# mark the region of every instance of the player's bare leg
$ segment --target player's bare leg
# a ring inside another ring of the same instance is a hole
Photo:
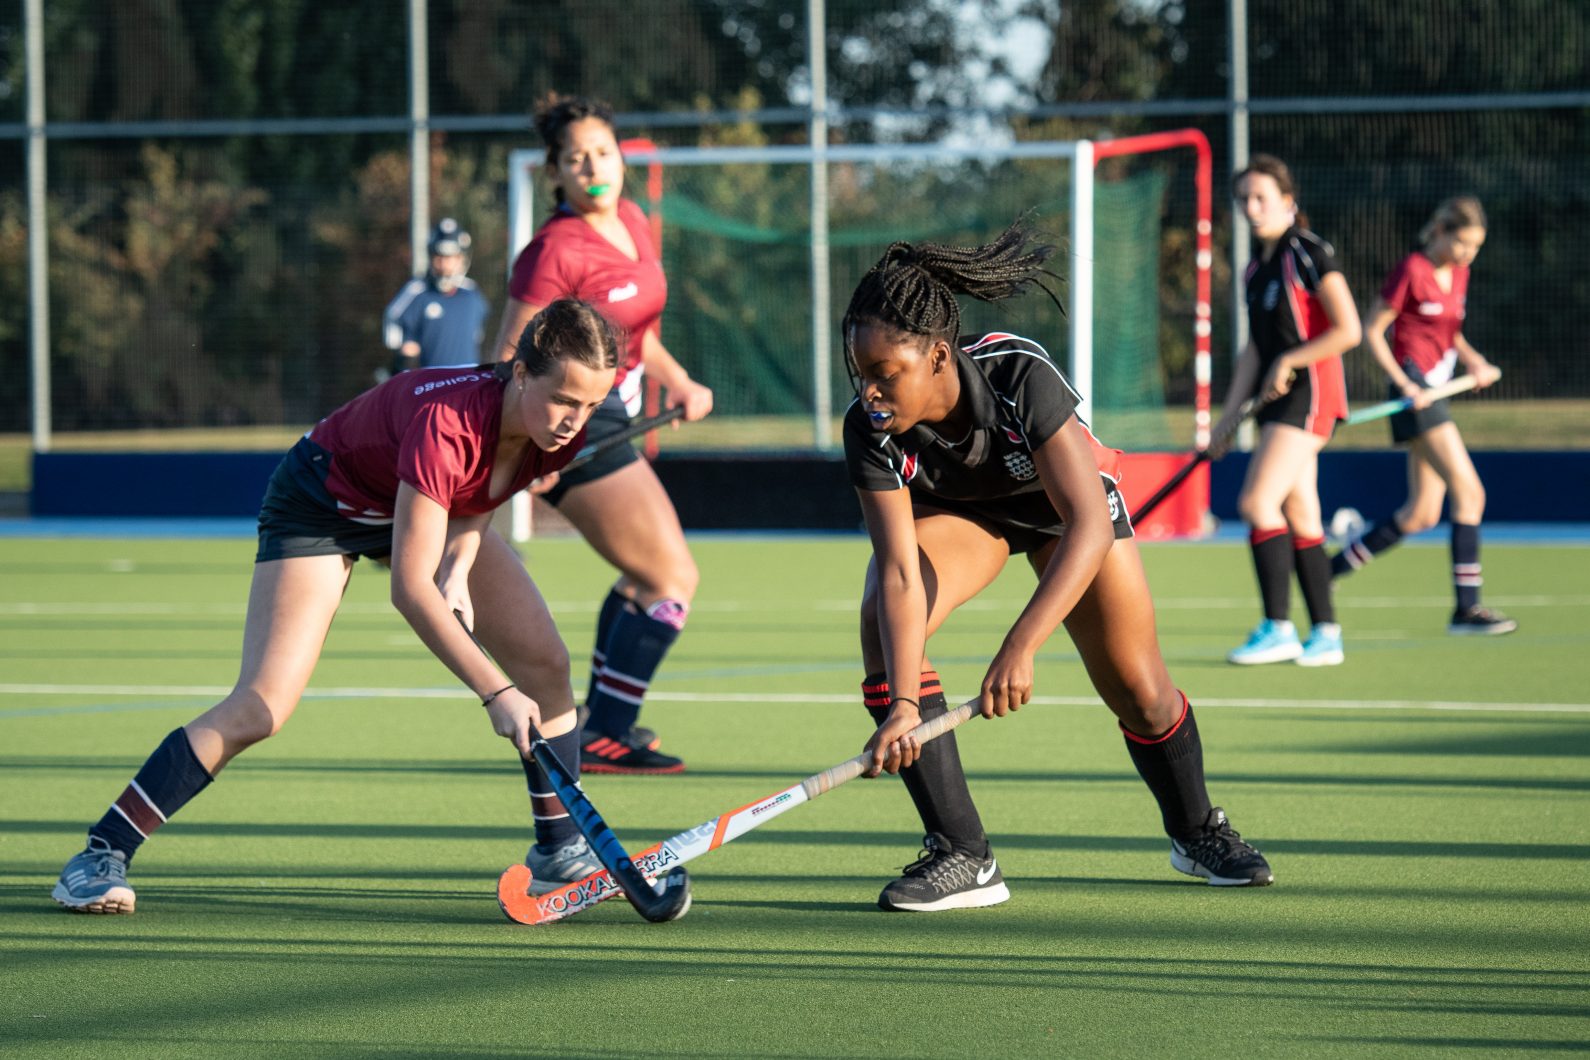
[[[230,694],[186,726],[169,733],[107,813],[91,828],[87,847],[67,863],[51,896],[68,909],[91,913],[132,913],[137,899],[126,879],[126,867],[146,838],[191,799],[238,753],[279,731],[297,705],[312,673],[347,581],[351,560],[338,555],[287,559],[256,564],[248,603],[240,677]]]
[[[1311,509],[1304,493],[1313,493],[1318,454],[1326,439],[1295,427],[1273,423],[1264,426],[1259,446],[1250,461],[1237,506],[1250,527],[1250,543],[1263,606],[1263,618],[1242,646],[1228,654],[1228,660],[1239,665],[1254,665],[1304,659],[1305,648],[1290,620],[1290,582],[1294,570],[1298,570],[1296,553],[1303,548],[1314,548],[1319,556],[1310,555],[1307,569],[1311,614],[1327,617],[1327,625],[1334,627],[1334,616],[1329,613],[1329,562],[1323,554],[1323,536],[1316,498]],[[1340,661],[1339,629],[1334,629],[1336,661]]]
[[[1092,584],[1064,623],[1100,696],[1117,717],[1135,766],[1159,804],[1163,826],[1172,843],[1171,865],[1179,871],[1225,886],[1265,885],[1274,881],[1267,861],[1232,829],[1222,810],[1211,805],[1204,780],[1201,740],[1191,705],[1170,679],[1159,647],[1151,594],[1134,540],[1116,540]],[[1055,550],[1053,545],[1031,557],[1036,571],[1044,568]]]
[[[953,733],[924,746],[916,763],[899,772],[924,823],[924,853],[880,893],[879,907],[895,911],[929,911],[987,906],[1007,900],[1009,895],[969,792]],[[982,590],[998,576],[1010,556],[1006,540],[978,521],[918,506],[915,524],[927,608],[926,637],[930,637],[956,608]],[[886,718],[891,698],[879,625],[878,574],[875,561],[869,562],[861,610],[861,638],[867,677],[863,684],[864,700],[875,724]],[[922,720],[930,720],[948,709],[938,676],[924,657],[918,697]]]

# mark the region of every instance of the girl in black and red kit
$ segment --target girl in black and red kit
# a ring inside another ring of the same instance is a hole
[[[1117,482],[1119,452],[1100,445],[1076,414],[1078,397],[1040,345],[1005,333],[961,336],[958,294],[995,302],[1042,285],[1043,263],[1052,251],[1019,222],[990,244],[972,249],[896,242],[860,281],[842,322],[845,349],[859,392],[844,418],[844,447],[873,547],[861,609],[864,703],[879,727],[867,744],[874,774],[900,773],[925,825],[924,853],[878,899],[885,910],[931,911],[997,904],[1009,896],[967,786],[953,734],[921,746],[908,735],[913,727],[948,710],[944,692],[925,654],[926,641],[953,610],[993,582],[1012,553],[1026,554],[1038,578],[1037,589],[998,650],[981,685],[981,710],[986,717],[1002,716],[1031,699],[1035,652],[1063,622],[1100,696],[1118,718],[1130,756],[1159,804],[1174,869],[1223,885],[1265,885],[1273,880],[1266,860],[1236,833],[1206,793],[1198,727],[1187,699],[1170,680],[1158,647],[1151,597]]]
[[[1336,666],[1344,661],[1342,635],[1332,603],[1330,559],[1326,556],[1318,490],[1318,455],[1348,411],[1341,355],[1360,342],[1359,316],[1332,247],[1309,230],[1297,207],[1295,183],[1284,162],[1262,153],[1234,178],[1235,195],[1254,231],[1254,253],[1244,281],[1251,339],[1238,359],[1215,437],[1229,437],[1240,408],[1251,397],[1261,401],[1255,416],[1262,433],[1249,463],[1237,506],[1250,528],[1250,540],[1264,615],[1245,643],[1227,655],[1230,663],[1248,665],[1293,661],[1304,666]],[[1306,643],[1300,640],[1290,619],[1290,581],[1295,570],[1312,625]]]
[[[1470,268],[1486,239],[1487,221],[1481,202],[1468,195],[1443,201],[1420,234],[1422,248],[1403,259],[1387,278],[1372,310],[1366,335],[1369,348],[1389,378],[1392,398],[1410,398],[1414,406],[1390,418],[1393,442],[1408,447],[1409,496],[1404,504],[1349,541],[1331,563],[1337,578],[1360,568],[1410,534],[1432,528],[1440,521],[1444,499],[1451,510],[1450,553],[1456,605],[1447,629],[1452,634],[1500,635],[1516,630],[1516,621],[1481,604],[1480,525],[1485,505],[1485,490],[1444,398],[1431,403],[1425,389],[1450,381],[1459,362],[1472,374],[1479,389],[1492,385],[1501,374],[1462,334]],[[1384,334],[1392,328],[1390,345]]]
[[[600,870],[600,865],[530,754],[529,727],[533,722],[564,763],[576,763],[578,748],[568,655],[545,603],[513,548],[490,528],[491,511],[518,491],[567,464],[585,440],[585,424],[611,388],[620,348],[611,326],[587,303],[564,299],[548,306],[523,330],[512,362],[495,366],[414,369],[391,378],[326,416],[287,454],[268,482],[259,518],[258,548],[246,616],[239,678],[225,699],[167,736],[89,833],[87,848],[67,863],[52,895],[62,906],[85,913],[133,913],[136,899],[125,868],[147,838],[199,792],[237,755],[278,731],[294,712],[313,671],[352,571],[361,555],[391,565],[391,601],[431,651],[479,697],[494,730],[517,747],[529,786],[536,842],[527,856],[539,893]],[[475,631],[496,665],[473,643],[454,615]]]

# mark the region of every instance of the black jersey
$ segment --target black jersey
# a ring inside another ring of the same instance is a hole
[[[1245,288],[1251,338],[1261,363],[1250,396],[1254,396],[1277,358],[1324,332],[1331,324],[1319,294],[1326,275],[1340,271],[1332,246],[1309,230],[1293,227],[1282,236],[1267,262],[1256,252],[1246,271]],[[1255,417],[1259,423],[1284,423],[1328,438],[1336,422],[1346,417],[1348,404],[1343,367],[1340,356],[1317,361],[1297,373],[1288,395],[1261,408]]]
[[[869,492],[908,489],[916,496],[997,508],[1006,521],[1035,528],[1055,526],[1057,517],[1044,492],[1031,455],[1076,414],[1079,397],[1041,346],[1030,340],[1001,332],[961,338],[956,356],[960,381],[975,423],[968,437],[948,440],[921,423],[897,437],[874,429],[860,400],[852,404],[845,415],[843,433],[847,464],[852,484]],[[1113,482],[1119,477],[1119,452],[1104,447],[1089,435],[1101,473]]]
[[[1268,261],[1264,261],[1257,245],[1246,272],[1245,291],[1251,337],[1263,367],[1267,368],[1278,356],[1306,342],[1330,325],[1317,295],[1326,274],[1340,271],[1332,246],[1309,230],[1293,227],[1282,236]]]

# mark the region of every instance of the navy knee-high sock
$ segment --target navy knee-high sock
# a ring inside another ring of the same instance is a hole
[[[986,857],[989,849],[987,837],[971,795],[959,757],[954,732],[949,732],[924,745],[915,764],[900,771],[900,775],[918,811],[926,832],[942,834],[955,850],[978,858]],[[921,718],[924,722],[943,715],[948,710],[938,673],[928,670],[921,675],[919,702]],[[875,674],[866,678],[862,686],[864,703],[876,724],[881,724],[888,714],[891,700],[886,674]]]
[[[1457,610],[1462,611],[1479,605],[1482,580],[1480,557],[1480,528],[1478,524],[1466,524],[1453,521],[1451,525],[1451,563]]]
[[[1250,543],[1265,617],[1275,621],[1288,621],[1290,613],[1290,581],[1294,565],[1293,550],[1285,527],[1262,529],[1255,527],[1250,530]]]
[[[144,840],[214,779],[198,760],[184,729],[179,727],[171,732],[148,758],[124,791],[88,833],[125,854],[129,862]]]
[[[1138,771],[1159,804],[1165,831],[1171,838],[1186,839],[1199,835],[1212,806],[1205,785],[1201,742],[1192,709],[1184,694],[1179,693],[1184,706],[1183,715],[1169,731],[1154,737],[1140,736],[1120,725],[1130,755]]]
[[[649,683],[684,626],[688,610],[687,605],[671,599],[661,599],[642,611],[632,602],[625,602],[614,619],[603,650],[605,658],[587,696],[590,713],[585,729],[590,733],[620,740],[636,722]]]
[[[526,776],[531,805],[536,842],[545,852],[565,845],[581,833],[556,793],[548,775],[534,759],[520,758]],[[580,766],[579,745],[579,729],[554,737],[546,737],[546,741],[563,765],[578,779]]]
[[[1339,577],[1364,567],[1379,554],[1393,547],[1403,539],[1404,535],[1394,516],[1388,516],[1375,523],[1357,539],[1349,542],[1331,559],[1331,573],[1333,577]]]
[[[594,692],[606,659],[606,647],[614,623],[628,601],[615,587],[609,591],[600,608],[594,635],[590,674],[587,686],[587,701]]]
[[[1293,537],[1294,560],[1298,582],[1313,626],[1336,622],[1331,587],[1331,566],[1324,549],[1324,537],[1304,538]]]

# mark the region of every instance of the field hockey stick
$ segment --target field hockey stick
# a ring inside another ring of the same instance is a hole
[[[1189,461],[1148,498],[1131,517],[1131,521],[1135,524],[1147,516],[1172,494],[1204,463],[1212,460],[1211,450],[1219,448],[1229,441],[1240,427],[1261,404],[1256,397],[1245,400],[1239,408],[1237,416],[1231,420],[1227,428],[1205,448],[1193,451]]]
[[[685,914],[691,903],[688,877],[683,872],[666,875],[657,886],[640,872],[613,832],[580,787],[576,778],[564,765],[532,722],[528,724],[532,755],[550,779],[555,793],[603,866],[609,880],[615,880],[631,904],[649,922],[662,922],[677,919]],[[454,611],[459,623],[484,655],[488,653],[471,629],[464,623],[462,615]],[[529,883],[529,870],[524,869],[525,883]]]
[[[871,752],[865,752],[767,797],[704,822],[640,852],[634,861],[639,870],[651,877],[710,852],[774,818],[862,775],[871,763]],[[613,896],[618,889],[610,872],[599,872],[537,897],[527,893],[531,872],[522,864],[509,867],[499,879],[498,900],[507,918],[523,924],[545,924],[575,915]],[[973,716],[979,700],[973,700],[916,727],[910,733],[921,745],[949,731]]]
[[[683,406],[676,406],[653,416],[634,421],[620,432],[602,438],[583,447],[561,471],[566,474],[588,463],[597,457],[617,446],[681,418],[684,414]]]
[[[1403,397],[1368,406],[1351,413],[1346,420],[1347,425],[1355,425],[1387,417],[1413,407],[1414,397]],[[1429,388],[1423,392],[1431,402],[1473,390],[1478,384],[1478,378],[1472,375],[1465,375],[1438,386]]]

